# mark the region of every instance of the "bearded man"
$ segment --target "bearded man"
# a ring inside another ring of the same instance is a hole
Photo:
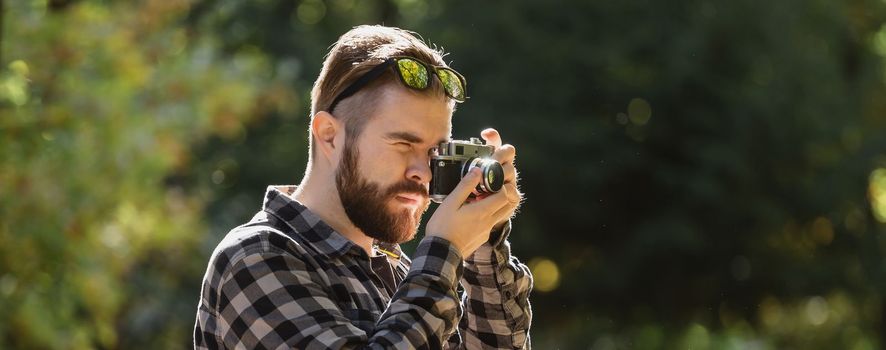
[[[330,50],[312,92],[309,163],[299,186],[269,186],[261,209],[251,221],[230,231],[212,254],[203,281],[194,334],[195,348],[280,349],[528,349],[531,314],[528,297],[532,282],[528,268],[509,253],[510,221],[522,200],[514,165],[515,147],[505,144],[495,129],[484,130],[481,135],[495,150],[491,158],[500,163],[505,180],[500,191],[490,194],[475,193],[481,178],[478,168],[467,173],[436,209],[411,260],[404,255],[397,244],[413,239],[429,203],[430,162],[440,143],[451,139],[451,121],[455,103],[465,101],[466,79],[445,64],[442,52],[431,49],[409,31],[381,26],[359,26],[344,34]]]

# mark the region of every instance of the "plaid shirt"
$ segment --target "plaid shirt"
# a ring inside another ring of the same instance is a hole
[[[529,349],[530,306],[527,298],[533,281],[527,267],[511,256],[507,239],[510,225],[465,260],[447,240],[437,237],[426,237],[418,244],[413,261],[404,256],[396,245],[375,247],[375,253],[385,251],[388,257],[382,259],[395,287],[386,285],[374,258],[334,230],[290,196],[295,187],[268,187],[262,211],[248,223],[232,230],[217,247],[210,260],[203,280],[194,333],[195,349],[278,349],[290,348],[305,349]]]

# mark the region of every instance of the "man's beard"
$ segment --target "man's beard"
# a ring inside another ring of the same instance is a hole
[[[377,183],[371,183],[358,174],[358,153],[355,147],[350,147],[346,145],[342,156],[342,160],[336,173],[336,184],[341,202],[347,215],[354,225],[368,236],[382,242],[391,243],[401,243],[411,240],[416,234],[423,213],[427,210],[429,203],[427,189],[414,181],[404,180],[381,190]],[[411,194],[420,195],[422,199],[414,214],[407,208],[396,208],[394,213],[388,207],[388,203],[395,199],[399,194]]]

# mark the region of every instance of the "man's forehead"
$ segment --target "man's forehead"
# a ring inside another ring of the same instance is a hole
[[[418,138],[425,142],[435,142],[449,138],[451,133],[452,108],[450,103],[443,99],[432,96],[422,95],[409,91],[396,91],[400,89],[389,89],[380,100],[372,119],[368,122],[384,136],[397,136],[403,138]]]
[[[396,141],[400,141],[418,144],[422,144],[427,143],[432,139],[434,144],[438,144],[446,141],[451,137],[450,135],[442,136],[434,138],[433,136],[429,139],[421,136],[419,134],[407,131],[395,131],[397,130],[384,133],[383,137],[392,140]]]
[[[415,118],[405,122],[396,120],[403,116],[388,115],[388,118],[378,118],[379,123],[376,123],[377,132],[383,137],[391,139],[401,140],[412,143],[437,143],[448,140],[451,136],[451,123],[448,122],[444,124],[436,123],[432,120],[421,120],[425,118]]]

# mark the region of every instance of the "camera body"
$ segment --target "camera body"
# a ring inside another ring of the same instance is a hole
[[[465,175],[473,168],[481,168],[481,180],[476,189],[475,193],[492,193],[497,192],[502,188],[504,180],[503,168],[499,162],[491,158],[495,150],[494,146],[484,144],[479,138],[471,138],[467,141],[457,140],[439,143],[437,154],[431,157],[430,165],[432,176],[429,187],[430,199],[438,203],[442,202],[445,198],[458,184]]]

